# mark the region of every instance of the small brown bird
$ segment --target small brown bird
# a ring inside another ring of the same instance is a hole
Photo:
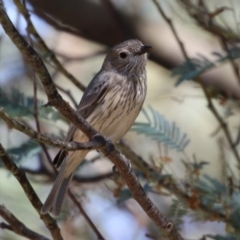
[[[142,107],[146,94],[147,87],[146,84],[146,68],[147,54],[152,48],[149,46],[144,46],[137,38],[120,43],[109,50],[106,56],[101,69],[90,83],[84,93],[77,110],[99,133],[108,138],[114,143],[124,136],[134,122]],[[61,169],[49,195],[41,210],[42,214],[50,212],[55,215],[59,215],[65,194],[76,169],[89,151],[87,150],[80,150],[67,152],[60,149],[53,162],[58,168],[62,162]],[[83,132],[71,123],[65,141],[85,142],[89,140]]]

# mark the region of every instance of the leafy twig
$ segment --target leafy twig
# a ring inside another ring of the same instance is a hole
[[[103,236],[101,234],[92,221],[86,213],[80,202],[78,201],[77,200],[73,194],[70,190],[68,190],[68,194],[71,199],[78,208],[80,212],[84,217],[97,236],[98,238],[98,240],[104,240]]]
[[[4,228],[12,231],[18,234],[19,235],[23,236],[32,240],[49,240],[49,239],[35,232],[28,228],[11,213],[5,206],[1,205],[0,206],[0,216],[4,219],[10,224],[10,226],[4,223],[0,223],[0,228],[4,229]]]
[[[229,130],[226,122],[222,119],[220,115],[216,109],[212,101],[211,96],[206,89],[207,88],[203,85],[202,80],[199,76],[195,80],[199,83],[202,88],[203,91],[208,103],[208,106],[211,111],[219,123],[223,130],[230,146],[237,161],[240,168],[240,157],[235,147]],[[163,16],[165,20],[168,24],[173,33],[186,60],[188,62],[189,58],[186,51],[175,30],[172,23],[166,15],[161,7],[157,2],[156,0],[153,0],[157,6],[160,12]],[[190,7],[194,9],[194,11],[198,11],[198,15],[190,15],[198,19],[200,19],[206,15],[206,12],[204,12],[204,16],[199,14],[200,10],[196,8],[195,7],[193,3],[188,0],[178,0],[181,2]],[[209,17],[208,21],[212,21],[212,17],[208,16]],[[186,11],[190,11],[189,9]]]
[[[146,177],[150,177],[151,179],[155,178],[159,178],[157,187],[161,187],[163,188],[175,196],[180,200],[184,201],[190,205],[192,200],[192,196],[188,194],[189,188],[187,192],[187,190],[178,186],[177,182],[169,175],[164,176],[158,173],[153,169],[151,167],[142,157],[138,155],[133,151],[125,144],[122,141],[120,144],[121,148],[120,148],[123,153],[124,154],[135,164],[137,165],[139,169],[146,169],[142,172],[144,172]],[[209,208],[207,204],[205,204],[200,201],[199,202],[196,210],[198,210],[206,214],[208,214],[215,217],[216,219],[220,221],[227,222],[228,219],[226,215],[222,213],[220,213]]]

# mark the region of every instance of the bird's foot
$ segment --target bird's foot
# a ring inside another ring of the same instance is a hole
[[[96,141],[101,144],[102,147],[105,148],[105,156],[107,156],[112,152],[115,150],[114,144],[111,141],[111,140],[98,134],[97,134],[93,136],[93,140]]]

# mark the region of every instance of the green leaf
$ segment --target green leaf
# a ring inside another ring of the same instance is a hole
[[[183,151],[189,143],[191,141],[188,139],[186,134],[181,134],[180,131],[175,122],[170,123],[167,119],[165,119],[163,115],[153,109],[153,108],[149,107],[150,111],[150,115],[147,110],[143,109],[144,115],[145,115],[148,122],[149,123],[144,123],[138,122],[134,123],[131,129],[131,131],[133,131],[137,133],[137,134],[141,134],[145,135],[149,137],[153,140],[161,143],[168,146],[172,149],[176,149],[178,151]]]

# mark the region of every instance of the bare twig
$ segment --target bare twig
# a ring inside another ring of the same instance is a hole
[[[55,85],[59,90],[67,95],[70,99],[74,105],[75,108],[77,108],[78,104],[74,97],[73,96],[70,90],[67,90],[63,88],[57,84],[55,82]]]
[[[67,56],[66,54],[58,52],[55,52],[56,55],[62,58],[63,58],[65,64],[66,63],[74,61],[82,61],[87,60],[91,58],[99,56],[107,53],[107,50],[99,50],[101,51],[94,52],[89,54],[85,56]]]
[[[160,4],[157,0],[153,0],[154,3],[157,8],[164,19],[167,23],[171,29],[176,40],[179,45],[180,48],[185,59],[188,60],[188,56],[186,51],[184,45],[180,39],[178,35],[174,25],[173,25],[172,21],[165,13]]]
[[[228,7],[224,7],[218,8],[213,12],[210,12],[207,7],[204,1],[201,1],[200,4],[201,8],[198,8],[202,10],[200,11],[203,11],[205,16],[208,20],[207,20],[209,25],[211,25],[215,22],[213,22],[213,18],[226,10],[230,10],[229,9]],[[222,46],[222,47],[227,53],[231,52],[229,50],[228,41],[231,39],[228,39],[228,36],[222,34],[222,31],[212,31],[212,29],[211,28],[207,28],[206,30],[218,37]],[[229,59],[234,73],[239,83],[240,83],[239,67],[238,66],[235,61],[231,58]],[[200,18],[196,18],[200,25],[204,23],[200,22],[199,23]],[[227,29],[229,33],[230,32],[234,32],[229,29]]]
[[[52,146],[60,148],[66,150],[90,150],[97,149],[101,147],[102,147],[102,143],[96,139],[88,142],[83,143],[77,142],[66,142],[59,140],[54,140],[47,136],[37,132],[36,131],[17,121],[12,118],[5,112],[4,112],[3,108],[0,108],[0,118],[1,118],[7,123],[9,127],[12,127],[22,132],[41,143],[45,143]]]
[[[86,120],[82,118],[80,114],[70,107],[62,98],[59,94],[47,70],[39,56],[19,34],[8,17],[1,5],[0,6],[0,21],[3,28],[13,42],[16,46],[25,56],[29,62],[34,68],[40,79],[45,89],[46,94],[48,98],[49,104],[53,106],[74,124],[90,139],[97,134],[98,134],[96,130],[92,128]],[[109,144],[99,150],[104,154],[107,155],[109,159],[113,162],[124,179],[127,185],[131,192],[132,196],[139,204],[146,213],[165,234],[170,239],[178,240],[183,239],[175,227],[173,223],[167,220],[164,216],[157,208],[149,198],[144,191],[137,178],[133,172],[129,171],[129,160],[118,151],[114,147],[109,141],[102,136],[102,140]],[[111,149],[112,151],[108,150]]]
[[[195,1],[185,0],[178,0],[186,10],[189,15],[194,19],[195,19],[198,24],[207,31],[216,35],[221,36],[227,39],[231,42],[239,42],[240,40],[240,39],[239,35],[228,29],[226,29],[218,24],[213,18],[216,16],[216,12],[220,14],[220,11],[215,11],[215,13],[210,13],[206,12],[206,9],[203,1],[198,1],[198,4],[195,4]],[[227,8],[223,8],[224,11]]]
[[[50,59],[55,65],[58,70],[65,76],[77,87],[81,90],[83,91],[85,90],[85,86],[70,73],[65,69],[54,53],[48,47],[37,31],[30,19],[28,10],[21,4],[20,0],[14,0],[15,5],[19,8],[18,9],[21,13],[28,23],[29,31],[35,38],[38,42],[41,49],[47,53]]]
[[[0,206],[0,216],[7,221],[10,225],[3,223],[0,224],[0,228],[4,229],[4,228],[12,231],[18,234],[19,235],[23,236],[32,240],[49,240],[49,239],[33,231],[28,228],[11,213],[5,206],[1,205]]]
[[[229,145],[232,150],[234,156],[235,156],[240,168],[240,157],[233,141],[227,124],[222,118],[216,109],[211,98],[211,96],[202,83],[201,79],[198,79],[198,81],[200,84],[202,88],[208,103],[208,107],[211,111],[219,123],[227,139]]]
[[[0,157],[2,160],[5,167],[13,174],[20,184],[32,205],[38,213],[45,225],[49,230],[54,240],[63,240],[59,229],[56,222],[49,214],[43,215],[42,215],[40,211],[41,211],[42,204],[40,200],[31,185],[26,177],[25,173],[19,169],[6,152],[2,145],[0,143]]]
[[[80,202],[78,201],[77,200],[73,194],[70,190],[68,190],[68,194],[71,199],[78,208],[80,212],[84,217],[88,223],[95,233],[98,239],[99,240],[104,240],[103,236],[101,234],[96,227],[92,221],[86,213],[82,206]]]

